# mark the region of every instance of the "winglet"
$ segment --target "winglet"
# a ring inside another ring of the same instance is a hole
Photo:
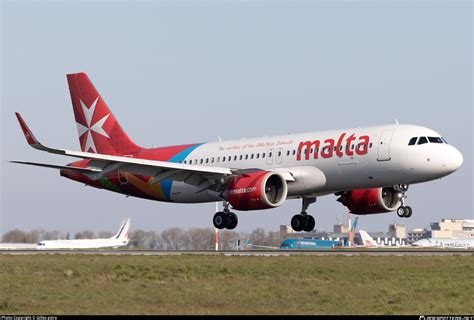
[[[40,144],[33,134],[32,132],[22,117],[18,112],[15,112],[15,114],[19,122],[20,126],[29,145],[38,145]]]

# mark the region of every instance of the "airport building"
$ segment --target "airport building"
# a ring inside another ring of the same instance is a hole
[[[435,222],[431,223],[431,238],[470,238],[474,237],[474,219],[442,219],[442,222]]]
[[[377,244],[387,246],[399,246],[408,245],[418,240],[425,238],[467,238],[474,237],[474,220],[470,219],[443,219],[439,222],[434,222],[430,224],[431,230],[417,228],[410,231],[406,231],[406,226],[402,224],[390,224],[387,232],[369,232]],[[324,240],[338,240],[348,238],[350,229],[347,224],[335,224],[332,232],[317,230],[310,232],[297,232],[292,229],[290,225],[280,225],[280,237],[281,241],[286,239],[299,237],[316,238]],[[360,236],[357,231],[354,238],[354,244],[361,244]]]
[[[419,240],[423,238],[429,238],[430,231],[425,229],[420,228],[416,228],[412,230],[407,232],[407,239],[406,237],[407,243],[412,243]]]

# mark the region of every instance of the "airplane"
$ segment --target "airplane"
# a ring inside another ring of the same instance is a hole
[[[359,233],[361,237],[362,243],[363,244],[357,247],[376,248],[395,248],[406,247],[410,247],[410,245],[402,244],[387,245],[385,244],[379,244],[374,240],[372,236],[370,236],[367,232],[363,230],[359,230]]]
[[[126,219],[121,226],[118,232],[113,237],[106,239],[85,239],[63,240],[45,240],[38,243],[37,249],[41,250],[58,249],[84,249],[107,248],[116,248],[126,246],[130,241],[129,237],[128,232],[130,225],[130,219]]]
[[[283,240],[279,247],[272,246],[256,245],[247,242],[247,246],[259,249],[286,250],[312,250],[323,249],[340,248],[344,247],[343,244],[344,240],[325,240],[313,238],[290,238]]]
[[[82,159],[64,166],[24,161],[11,162],[58,169],[61,176],[94,187],[136,197],[160,201],[184,203],[223,202],[223,209],[213,215],[213,225],[219,229],[235,229],[238,223],[238,216],[229,209],[243,211],[269,209],[279,207],[288,199],[300,199],[302,203],[301,213],[292,216],[291,225],[295,231],[312,231],[315,226],[315,218],[306,212],[308,208],[318,197],[335,194],[340,202],[354,214],[366,215],[397,211],[397,216],[407,218],[412,215],[412,208],[404,204],[409,185],[440,179],[458,170],[463,162],[463,155],[435,131],[425,127],[401,124],[387,125],[236,140],[189,144],[148,149],[140,147],[132,141],[121,127],[105,102],[85,73],[73,73],[67,77],[81,148],[81,152],[48,147],[38,141],[18,112],[16,115],[28,144],[37,150]]]
[[[362,243],[361,247],[377,248],[379,246],[375,240],[365,231],[363,230],[359,230],[360,238],[361,236]]]
[[[470,248],[474,248],[474,238],[426,238],[415,241],[412,245],[418,247],[431,247],[452,248],[464,248],[466,249]]]

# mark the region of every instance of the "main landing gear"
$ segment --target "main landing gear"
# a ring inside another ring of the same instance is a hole
[[[309,205],[317,201],[315,197],[306,198],[308,197],[303,197],[302,200],[302,209],[301,213],[296,215],[292,217],[291,222],[291,226],[296,232],[303,231],[309,232],[313,230],[315,226],[315,220],[313,216],[307,214],[306,210],[308,209]]]
[[[224,209],[222,212],[218,212],[214,215],[213,219],[213,223],[216,228],[218,229],[222,229],[226,228],[230,230],[235,229],[238,223],[238,220],[237,215],[229,210],[229,203],[225,201],[224,202]]]
[[[407,197],[406,195],[405,195],[408,190],[409,185],[405,185],[401,184],[403,185],[398,185],[394,186],[394,189],[399,192],[398,195],[400,199],[401,205],[397,210],[397,215],[402,218],[407,218],[411,217],[413,211],[411,207],[409,206],[405,206],[404,204]]]

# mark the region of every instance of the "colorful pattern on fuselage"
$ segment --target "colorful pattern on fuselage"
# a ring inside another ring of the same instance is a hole
[[[116,171],[111,172],[97,181],[91,180],[87,176],[62,169],[61,175],[73,180],[82,182],[91,186],[125,194],[136,197],[166,201],[172,201],[171,196],[172,180],[167,179],[155,184],[151,184],[153,177],[144,176]],[[137,158],[151,160],[173,162],[182,162],[190,153],[203,144],[203,143],[195,144],[147,149],[143,149],[134,156]],[[77,167],[88,167],[89,160],[83,160],[77,162],[71,163],[70,166]]]

